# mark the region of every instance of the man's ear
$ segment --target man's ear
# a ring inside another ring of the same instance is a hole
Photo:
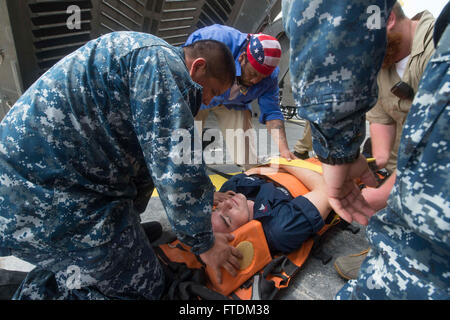
[[[206,61],[204,58],[197,58],[192,62],[191,67],[189,71],[191,78],[196,78],[201,77],[206,75],[207,62]]]
[[[391,11],[391,12],[388,18],[386,28],[388,33],[389,32],[395,27],[397,21],[396,16],[394,12],[395,11]]]
[[[246,56],[246,53],[244,52],[242,52],[239,57],[238,59],[239,63],[242,63],[242,60],[243,62]]]

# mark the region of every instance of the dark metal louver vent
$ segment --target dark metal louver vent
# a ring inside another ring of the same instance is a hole
[[[142,1],[138,0],[99,0],[100,3],[99,8],[99,14],[96,22],[99,24],[99,33],[103,34],[115,31],[141,31],[143,23],[145,7],[145,0]]]
[[[198,23],[197,22],[197,27],[200,28],[217,23],[218,24],[227,24],[232,13],[234,4],[235,6],[235,0],[206,0],[202,8]]]
[[[31,85],[36,79],[63,57],[77,49],[92,39],[107,33],[115,31],[135,31],[151,33],[165,40],[172,45],[182,45],[193,31],[199,28],[216,23],[234,26],[245,32],[254,32],[266,14],[266,5],[278,0],[19,0],[7,0],[6,4],[10,20],[19,64],[21,80],[25,89]],[[81,21],[78,28],[68,28],[67,22],[74,12],[67,13],[67,8],[75,4],[80,10]]]
[[[148,0],[147,7],[151,13],[145,20],[149,28],[146,31],[156,35],[173,45],[180,45],[184,43],[191,32],[195,31],[200,10],[205,0],[154,0],[149,2]]]

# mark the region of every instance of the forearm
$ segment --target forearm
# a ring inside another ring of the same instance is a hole
[[[396,133],[396,127],[395,123],[386,125],[377,123],[370,123],[370,133],[372,144],[372,154],[376,161],[378,168],[384,168],[388,161],[395,141]]]
[[[387,202],[387,198],[388,199],[396,180],[396,171],[394,171],[388,178],[379,188],[382,192],[384,196],[385,201]]]
[[[280,165],[280,168],[295,176],[298,179],[311,191],[319,189],[325,191],[326,186],[322,175],[316,172],[309,169],[294,166],[284,165]]]
[[[281,168],[285,170],[289,173],[297,177],[310,191],[302,196],[307,198],[316,208],[319,212],[322,218],[325,220],[331,210],[326,191],[326,186],[323,177],[318,173],[314,171],[307,169],[291,166],[286,165],[282,165]]]
[[[387,205],[387,201],[394,185],[396,180],[396,170],[379,188],[366,188],[362,190],[362,194],[365,199],[374,210],[379,211]]]
[[[273,120],[270,120],[266,121],[266,126],[273,140],[277,145],[281,154],[285,151],[288,151],[289,149],[286,136],[285,129],[284,121],[282,120],[277,119]]]
[[[165,209],[170,223],[180,240],[191,247],[194,253],[201,253],[211,248],[214,242],[210,216],[212,208],[214,188],[203,164],[191,164],[190,160],[196,157],[195,151],[190,148],[188,152],[183,148],[183,153],[188,155],[188,161],[181,157],[179,137],[184,136],[194,137],[195,130],[191,106],[193,109],[200,104],[196,101],[187,101],[183,91],[190,90],[192,96],[197,96],[200,88],[183,80],[183,76],[169,68],[173,64],[182,64],[182,60],[172,60],[172,57],[161,56],[155,48],[150,47],[135,52],[135,58],[130,58],[134,67],[140,71],[130,75],[130,107],[133,120],[132,124],[149,172]],[[151,64],[143,62],[150,56],[157,56],[156,68]],[[155,95],[155,100],[149,101],[148,97]],[[164,93],[170,90],[170,96]]]

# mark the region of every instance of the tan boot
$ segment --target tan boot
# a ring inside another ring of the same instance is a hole
[[[334,266],[339,275],[346,280],[355,279],[357,278],[361,264],[365,259],[370,249],[370,248],[356,254],[347,256],[343,256],[336,258]]]

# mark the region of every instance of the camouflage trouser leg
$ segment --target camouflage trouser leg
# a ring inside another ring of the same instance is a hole
[[[31,271],[16,292],[13,298],[22,300],[49,299],[148,299],[155,300],[160,298],[164,289],[164,275],[161,267],[152,249],[144,232],[138,223],[128,227],[111,241],[97,248],[89,249],[85,251],[44,253],[34,254],[12,250],[13,254],[38,266]]]

